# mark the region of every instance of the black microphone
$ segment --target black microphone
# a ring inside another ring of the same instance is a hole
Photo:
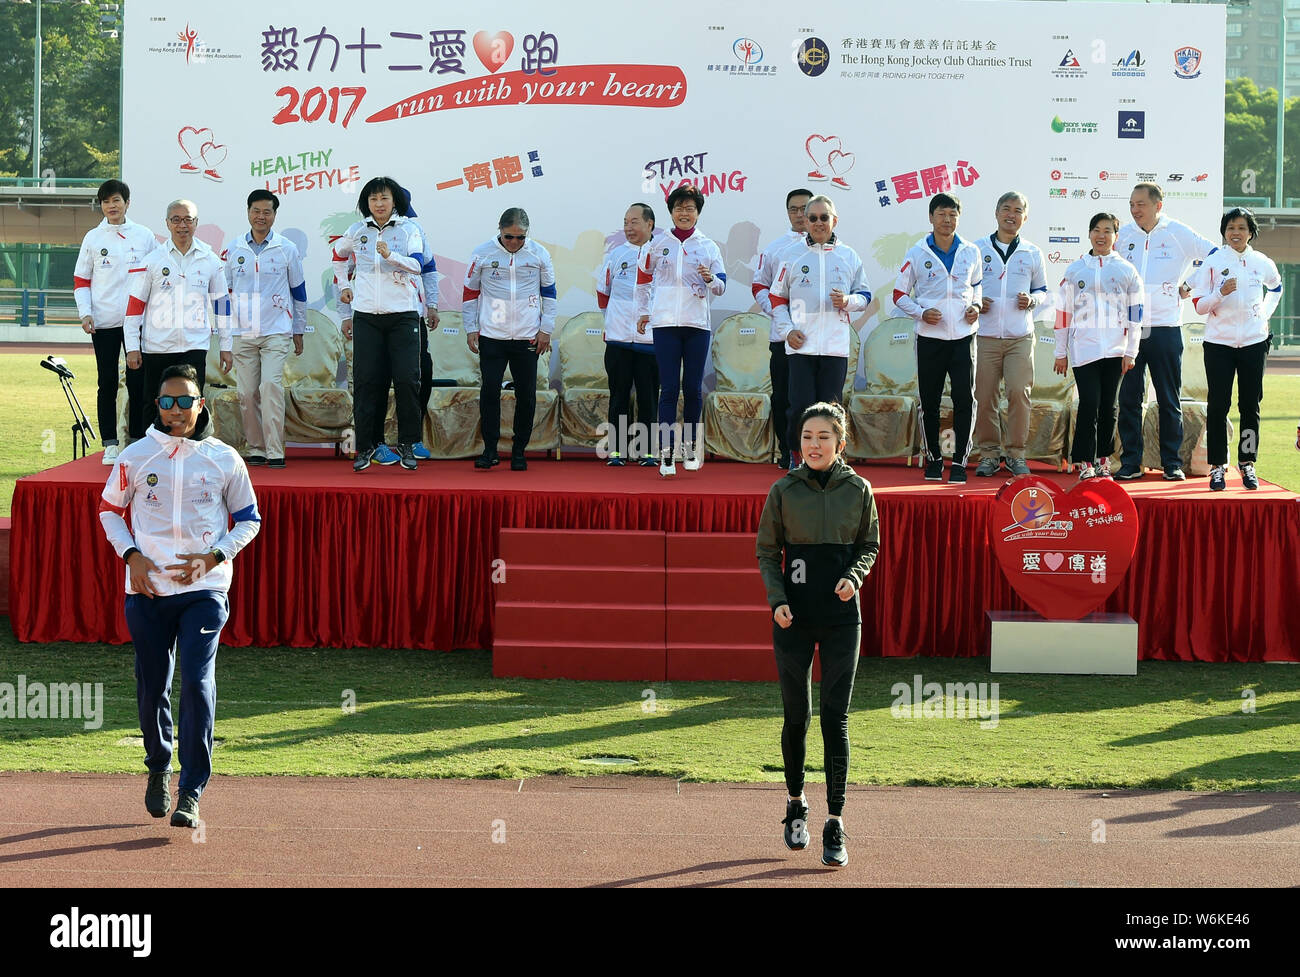
[[[51,355],[40,361],[40,365],[44,368],[53,372],[62,377],[70,380],[76,377],[67,366],[66,361],[61,358],[56,358]]]

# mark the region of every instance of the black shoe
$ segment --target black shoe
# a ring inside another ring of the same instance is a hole
[[[1258,478],[1254,469],[1254,463],[1248,462],[1244,462],[1239,467],[1244,489],[1250,490],[1257,490],[1259,486]]]
[[[847,837],[843,829],[842,822],[836,818],[828,818],[825,824],[823,832],[823,848],[822,863],[827,866],[840,867],[847,865],[848,857],[844,842]]]
[[[414,451],[414,446],[411,444],[400,444],[400,464],[403,469],[415,471],[417,469],[418,463]]]
[[[807,828],[807,821],[809,814],[808,805],[802,800],[787,800],[786,815],[782,822],[785,826],[783,836],[786,847],[791,850],[803,850],[807,847],[809,839]]]
[[[1186,476],[1181,467],[1174,465],[1165,468],[1163,476],[1164,480],[1171,481],[1186,481]]]
[[[638,464],[641,467],[656,467],[659,463],[655,457],[647,455],[639,459]]]
[[[265,456],[258,454],[254,454],[246,457],[246,464],[250,466],[259,466],[266,465],[268,460]]]
[[[926,463],[924,477],[926,481],[942,481],[943,477],[943,463],[942,459],[936,459]]]
[[[1209,487],[1211,491],[1223,491],[1226,487],[1225,470],[1225,466],[1215,466],[1211,468],[1209,479]]]
[[[489,452],[485,451],[482,455],[475,459],[474,466],[479,469],[487,470],[500,464],[500,459],[496,452]]]
[[[1142,479],[1145,475],[1145,471],[1141,466],[1135,467],[1124,465],[1114,475],[1115,479],[1124,481]]]
[[[146,810],[155,818],[165,817],[169,813],[171,806],[171,799],[169,791],[170,774],[167,772],[149,773],[145,799]]]
[[[184,792],[180,796],[176,809],[173,813],[170,822],[171,826],[180,827],[197,828],[199,821],[199,808],[198,797],[192,793]]]
[[[626,464],[625,458],[624,460],[621,455],[614,453],[609,458],[607,462],[607,466],[614,467],[624,467]]]
[[[523,454],[512,454],[511,461],[511,471],[526,471],[528,467],[527,462]]]
[[[965,466],[957,465],[952,465],[949,472],[948,482],[951,484],[963,484],[967,482],[967,474]]]
[[[354,472],[361,472],[367,469],[371,465],[373,453],[373,449],[359,450],[354,463]]]
[[[269,468],[283,469],[286,468],[286,460],[283,458],[272,458],[268,460],[267,464]]]

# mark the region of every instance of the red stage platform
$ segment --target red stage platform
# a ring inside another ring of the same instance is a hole
[[[592,459],[532,460],[529,472],[475,471],[469,461],[423,463],[418,473],[376,466],[360,474],[322,450],[294,449],[287,469],[252,471],[264,520],[262,533],[236,561],[231,620],[222,637],[228,645],[456,648],[491,648],[494,636],[492,573],[501,528],[644,530],[667,533],[753,533],[776,468],[710,461],[701,471],[663,481],[652,468],[610,468]],[[1146,659],[1217,661],[1300,660],[1300,497],[1271,485],[1247,494],[1233,478],[1226,493],[1210,494],[1205,478],[1172,485],[1150,476],[1126,486],[1135,499],[1142,529],[1131,570],[1102,610],[1129,613],[1140,623],[1140,655]],[[865,655],[971,656],[985,653],[985,609],[1025,610],[1006,582],[987,543],[986,518],[1000,480],[973,479],[966,487],[923,482],[916,467],[858,466],[877,491],[883,549],[862,593]],[[95,456],[19,480],[13,500],[10,611],[15,634],[25,641],[127,642],[122,612],[122,567],[103,537],[97,516],[98,498],[108,471]],[[628,617],[622,642],[637,645],[638,621]],[[690,635],[662,635],[686,654]],[[1067,487],[1073,476],[1051,476]]]

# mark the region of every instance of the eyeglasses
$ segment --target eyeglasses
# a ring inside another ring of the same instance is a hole
[[[164,395],[157,398],[157,402],[159,407],[164,410],[169,410],[176,406],[184,410],[190,410],[200,398],[192,395],[184,395],[178,396]]]
[[[829,223],[832,219],[832,215],[828,214],[811,214],[807,216],[807,220],[814,223],[821,222],[825,222]]]
[[[526,235],[512,235],[503,233],[501,236],[502,240],[507,241],[522,241],[526,240]]]
[[[178,226],[185,225],[192,225],[197,224],[197,217],[183,217],[175,216],[167,219],[167,223]]]

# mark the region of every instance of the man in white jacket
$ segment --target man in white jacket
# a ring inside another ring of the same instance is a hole
[[[209,304],[214,309],[220,341],[220,364],[226,372],[233,366],[232,339],[229,327],[229,295],[221,259],[210,247],[194,236],[198,221],[198,207],[191,201],[180,199],[168,204],[166,220],[171,237],[148,255],[141,267],[132,269],[130,297],[123,326],[128,368],[144,367],[144,391],[157,390],[164,369],[184,362],[194,367],[200,392],[204,389],[207,357],[213,330],[208,319]],[[152,403],[145,407],[144,421],[148,426],[156,419],[157,413]]]
[[[165,368],[156,402],[161,416],[143,438],[122,451],[102,493],[99,516],[107,539],[126,564],[125,615],[135,648],[138,710],[149,775],[145,801],[151,816],[166,817],[172,804],[168,788],[174,740],[170,693],[177,654],[182,677],[179,741],[183,768],[172,826],[197,827],[199,798],[210,776],[216,696],[215,659],[222,627],[228,619],[232,559],[259,533],[260,517],[246,467],[236,451],[211,436],[211,426],[194,367],[184,363]]]
[[[1138,183],[1130,196],[1130,211],[1134,221],[1121,228],[1115,247],[1116,253],[1137,268],[1143,282],[1146,305],[1140,348],[1134,368],[1124,375],[1119,392],[1118,431],[1122,448],[1121,467],[1114,477],[1125,481],[1144,477],[1143,454],[1142,408],[1146,390],[1146,372],[1149,367],[1159,409],[1159,433],[1161,462],[1165,480],[1184,481],[1180,452],[1183,438],[1181,397],[1182,329],[1182,302],[1191,292],[1186,280],[1194,266],[1198,266],[1216,245],[1186,225],[1163,215],[1163,190],[1155,183]]]

